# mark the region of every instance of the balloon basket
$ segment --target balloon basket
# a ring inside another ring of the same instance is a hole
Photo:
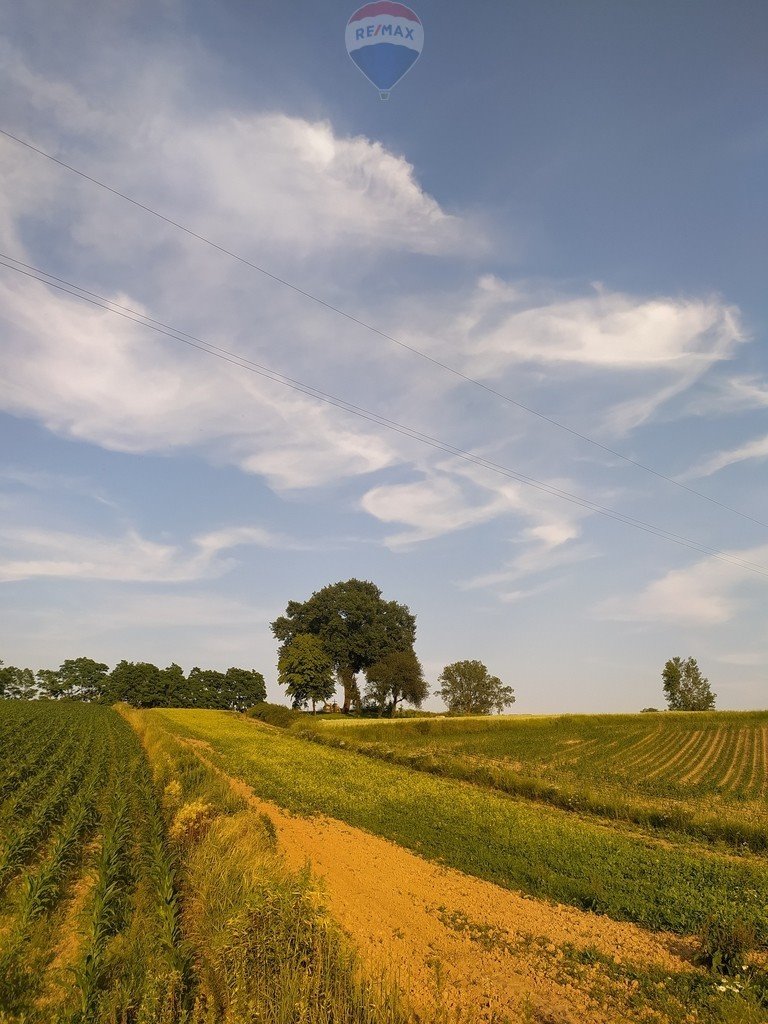
[[[380,91],[380,99],[384,101],[389,99],[390,95],[390,91]]]

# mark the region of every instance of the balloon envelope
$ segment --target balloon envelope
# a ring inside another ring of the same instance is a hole
[[[388,92],[406,73],[420,56],[423,46],[424,32],[420,18],[409,8],[400,3],[381,1],[363,5],[351,15],[346,28],[346,44],[349,55],[361,71],[383,94]]]

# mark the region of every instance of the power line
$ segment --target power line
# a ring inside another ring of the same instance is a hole
[[[0,266],[74,297],[155,332],[341,410],[492,472],[571,503],[617,522],[768,578],[768,567],[753,563],[699,543],[564,490],[436,438],[288,376],[233,352],[219,347],[105,297],[0,252]]]
[[[765,528],[768,524],[611,447],[582,432],[519,401],[474,377],[416,347],[405,342],[335,305],[287,280],[175,220],[0,127],[1,135],[114,195],[268,278],[274,282],[290,290],[443,370],[459,379],[516,408],[599,449],[608,454],[743,519]]]

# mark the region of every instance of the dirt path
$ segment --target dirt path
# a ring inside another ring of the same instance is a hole
[[[246,783],[227,775],[233,788],[260,812],[268,814],[276,828],[279,846],[289,867],[297,869],[309,864],[321,882],[332,914],[351,935],[366,962],[396,970],[402,987],[421,1016],[449,1021],[538,1022],[552,1024],[614,1024],[619,1021],[666,1020],[658,1015],[621,1011],[632,991],[632,980],[607,981],[604,965],[579,963],[573,951],[591,947],[619,963],[654,964],[668,972],[690,969],[690,947],[674,936],[654,934],[633,925],[530,898],[422,859],[398,845],[331,818],[295,816],[257,797]],[[212,769],[203,743],[187,740]]]

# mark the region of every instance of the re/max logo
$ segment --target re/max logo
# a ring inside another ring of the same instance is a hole
[[[404,28],[400,25],[386,24],[379,24],[375,26],[369,25],[365,28],[357,28],[355,31],[355,41],[381,36],[396,37],[410,40],[414,40],[414,28]]]

